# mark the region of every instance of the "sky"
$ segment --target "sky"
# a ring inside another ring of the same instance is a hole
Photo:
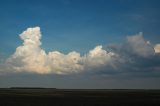
[[[160,0],[33,0],[0,0],[0,87],[43,87],[66,88],[113,89],[160,89],[160,11]]]

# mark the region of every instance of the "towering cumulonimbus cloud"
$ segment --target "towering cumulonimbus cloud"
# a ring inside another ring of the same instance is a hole
[[[54,73],[59,74],[66,74],[76,72],[80,72],[85,70],[89,70],[93,68],[94,67],[98,67],[102,65],[106,65],[111,59],[114,54],[110,52],[108,52],[102,49],[102,46],[98,46],[94,48],[95,49],[89,51],[89,53],[83,56],[80,56],[80,53],[78,53],[75,51],[73,51],[67,54],[64,54],[57,51],[54,51],[47,53],[40,47],[41,43],[41,41],[40,40],[42,35],[41,34],[39,26],[34,28],[29,28],[21,34],[20,33],[20,38],[24,41],[22,45],[16,48],[16,50],[14,54],[9,58],[8,58],[6,62],[7,64],[10,68],[10,70],[14,70],[14,72],[28,72],[44,74]]]

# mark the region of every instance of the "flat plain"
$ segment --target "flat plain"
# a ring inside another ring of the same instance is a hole
[[[0,88],[0,106],[160,106],[160,90],[138,89],[64,89],[46,88]]]

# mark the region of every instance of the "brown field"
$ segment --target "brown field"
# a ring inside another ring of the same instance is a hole
[[[0,106],[160,106],[160,90],[136,90],[132,89],[132,90],[123,89],[119,90],[109,89],[98,90],[88,89],[63,89],[45,88],[1,88],[0,91]]]

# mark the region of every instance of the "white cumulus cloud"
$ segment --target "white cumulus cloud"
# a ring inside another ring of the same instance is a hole
[[[160,44],[156,44],[154,47],[155,53],[160,53]]]
[[[108,48],[104,49],[101,44],[92,49],[87,53],[83,55],[75,51],[72,51],[66,54],[62,53],[58,51],[53,51],[47,52],[43,49],[41,47],[41,38],[42,36],[39,27],[35,27],[33,28],[29,28],[25,30],[27,31],[22,32],[20,35],[21,40],[23,40],[23,44],[17,47],[14,53],[4,62],[0,64],[0,76],[1,74],[10,73],[20,73],[18,72],[27,73],[50,74],[67,74],[85,72],[87,71],[94,72],[102,74],[112,74],[119,73],[140,72],[144,71],[144,70],[148,72],[152,72],[159,69],[160,63],[159,58],[160,60],[160,44],[153,45],[147,40],[143,37],[143,33],[139,33],[135,35],[127,37],[126,41],[121,44],[115,45],[117,44],[112,44],[108,46],[105,46]],[[113,52],[109,52],[108,50],[112,51]]]
[[[33,28],[29,28],[21,34],[20,33],[20,38],[24,41],[22,45],[18,47],[17,47],[15,52],[11,57],[7,59],[6,63],[9,68],[9,70],[13,70],[15,72],[29,72],[43,74],[55,73],[58,74],[66,74],[76,72],[80,72],[86,70],[92,69],[94,67],[99,67],[103,65],[106,65],[111,59],[114,54],[105,50],[102,49],[102,46],[97,46],[92,50],[88,51],[90,52],[83,56],[81,56],[80,53],[75,52],[77,51],[73,51],[67,54],[60,53],[59,51],[52,51],[48,53],[47,53],[40,47],[41,43],[41,41],[40,40],[42,35],[41,34],[40,29],[39,27],[35,27]]]
[[[132,52],[135,54],[140,55],[138,56],[146,57],[154,55],[155,52],[153,47],[150,42],[150,41],[145,40],[143,36],[143,34],[141,31],[139,34],[132,36],[128,36],[127,39],[127,45],[128,47],[131,51]]]

